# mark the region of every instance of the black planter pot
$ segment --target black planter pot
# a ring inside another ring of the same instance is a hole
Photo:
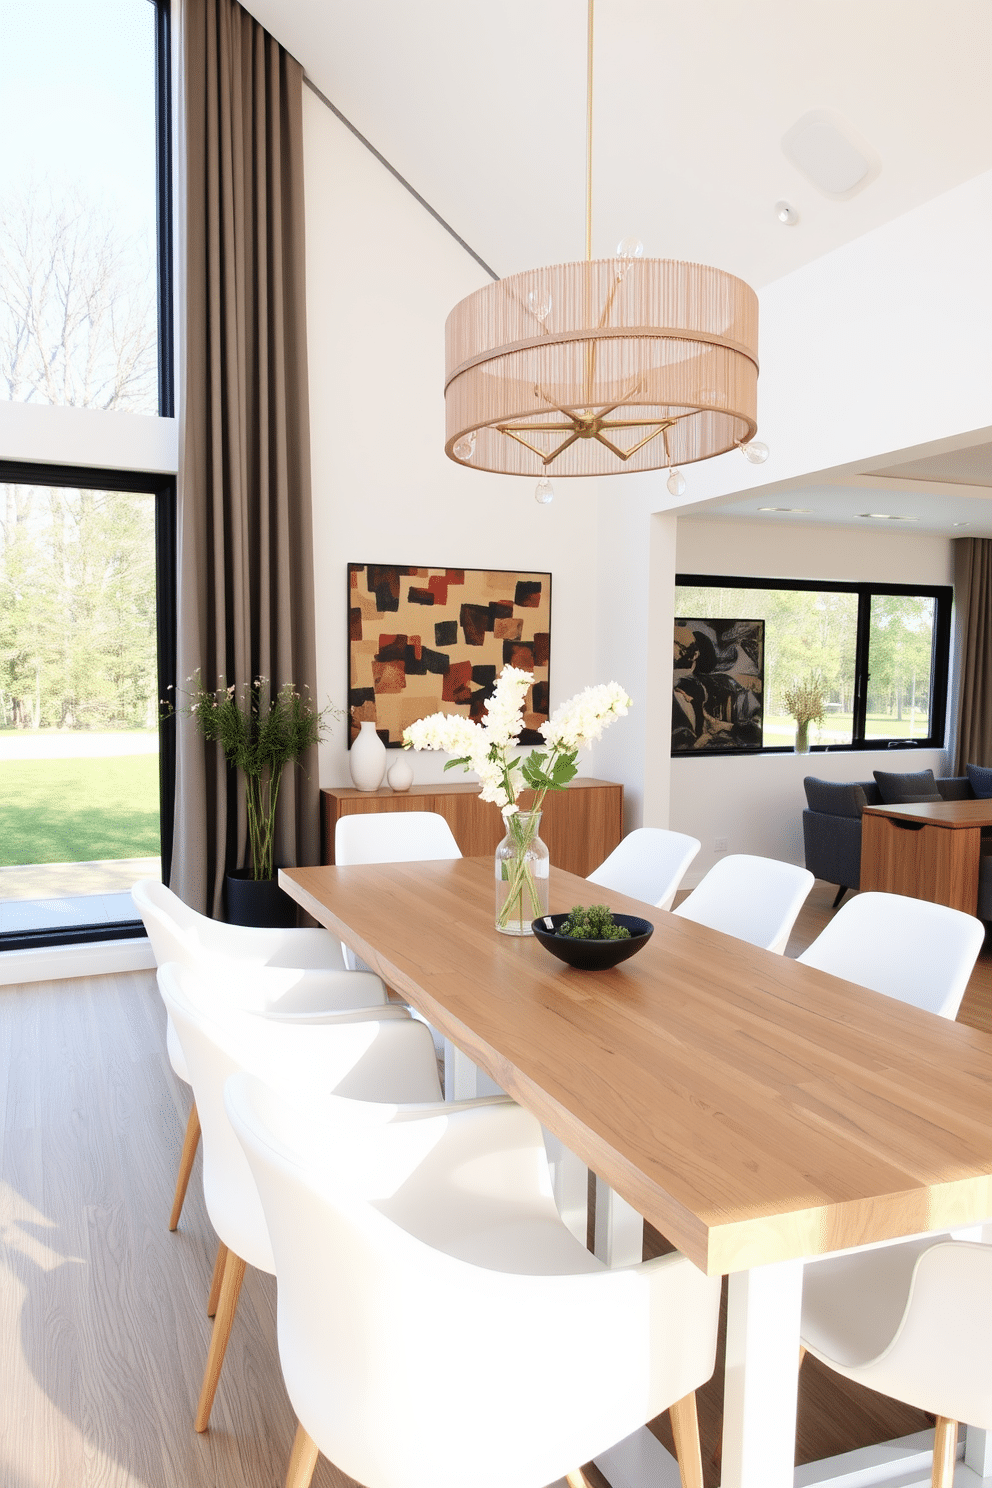
[[[294,900],[282,891],[276,880],[252,880],[249,870],[242,870],[226,876],[227,920],[229,924],[271,928],[291,928],[297,924],[297,906]]]

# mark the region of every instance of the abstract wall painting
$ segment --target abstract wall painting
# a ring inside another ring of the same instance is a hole
[[[348,564],[349,656],[349,748],[363,721],[372,721],[387,748],[401,748],[403,730],[420,717],[439,711],[459,714],[480,722],[500,669],[507,664],[534,673],[535,681],[527,696],[521,744],[543,743],[537,731],[549,713],[551,575],[547,573]]]
[[[762,743],[765,622],[761,620],[699,619],[676,618],[674,634],[674,683],[672,737],[672,754],[761,748]]]

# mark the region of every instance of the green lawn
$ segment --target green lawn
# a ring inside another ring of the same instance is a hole
[[[810,744],[831,744],[850,743],[852,732],[852,715],[827,713],[822,726],[810,725]],[[906,738],[910,736],[910,719],[907,711],[902,721],[892,717],[869,714],[866,721],[866,731],[869,742],[876,738],[882,748],[892,738]],[[766,747],[794,744],[796,729],[795,721],[787,716],[766,715],[763,722],[763,742]],[[913,738],[926,738],[929,726],[927,714],[917,712],[913,721]]]
[[[0,761],[0,866],[156,856],[160,852],[158,758],[157,754],[99,758]]]

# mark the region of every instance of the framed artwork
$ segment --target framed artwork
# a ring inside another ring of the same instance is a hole
[[[364,721],[373,721],[386,747],[400,748],[404,729],[419,718],[435,712],[457,713],[479,722],[500,670],[506,663],[534,673],[535,681],[528,694],[520,743],[542,744],[537,730],[549,715],[551,577],[549,573],[414,567],[350,563],[348,567],[349,657],[349,748]]]
[[[760,748],[762,744],[765,620],[675,618],[674,627],[674,657],[672,754]]]

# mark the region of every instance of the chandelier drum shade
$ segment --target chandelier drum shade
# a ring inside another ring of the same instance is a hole
[[[754,291],[739,278],[713,267],[672,260],[618,256],[614,258],[569,263],[521,272],[480,289],[455,306],[446,323],[446,454],[469,468],[516,475],[595,476],[684,465],[718,455],[750,441],[757,430],[756,410],[758,301]]]

